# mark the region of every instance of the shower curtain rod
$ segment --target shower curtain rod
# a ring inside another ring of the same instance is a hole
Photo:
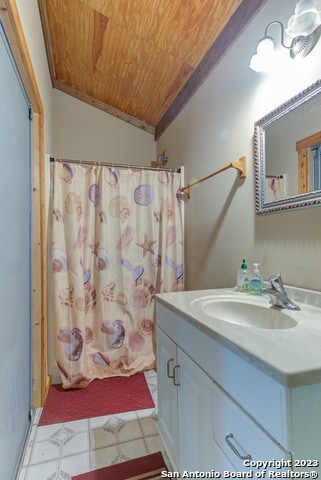
[[[50,157],[50,162],[55,162],[55,161],[63,163],[77,163],[79,164],[90,165],[107,166],[113,168],[122,168],[124,169],[129,168],[143,170],[166,171],[171,172],[175,172],[180,173],[182,169],[178,168],[167,168],[136,165],[127,164],[109,163],[97,161],[85,160],[77,160],[65,159]]]

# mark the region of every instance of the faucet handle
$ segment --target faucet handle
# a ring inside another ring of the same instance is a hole
[[[275,273],[269,278],[269,282],[271,286],[272,287],[276,290],[280,292],[285,293],[285,289],[283,283],[281,275],[281,273]]]
[[[283,284],[282,278],[280,273],[275,273],[277,274],[272,275],[269,279],[270,288],[264,288],[260,291],[263,293],[269,295],[270,299],[270,303],[274,306],[282,308],[285,308],[289,310],[300,310],[300,307],[293,302],[293,301],[289,299],[286,291]]]

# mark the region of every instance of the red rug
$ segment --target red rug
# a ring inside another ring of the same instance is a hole
[[[137,479],[142,480],[151,480],[149,479],[157,480],[165,477],[160,474],[163,472],[168,472],[168,471],[161,452],[158,452],[153,454],[138,458],[125,462],[106,467],[90,472],[72,477],[72,480],[133,480]]]
[[[143,373],[139,373],[129,377],[113,377],[105,379],[92,381],[85,389],[70,389],[64,390],[61,385],[51,385],[49,391],[41,417],[39,422],[39,426],[58,423],[63,423],[71,421],[106,415],[151,408],[155,406]]]

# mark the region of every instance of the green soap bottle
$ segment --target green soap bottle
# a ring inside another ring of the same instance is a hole
[[[236,281],[236,288],[235,286],[236,291],[243,292],[248,292],[249,290],[249,283],[250,273],[247,266],[245,259],[243,259],[242,262],[240,269],[237,274]]]
[[[261,264],[255,263],[253,265],[253,272],[251,276],[250,275],[249,285],[250,293],[254,295],[262,295],[261,291],[263,284],[263,279],[261,275],[259,269],[259,265]]]

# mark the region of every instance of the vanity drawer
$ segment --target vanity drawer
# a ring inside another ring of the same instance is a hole
[[[213,383],[212,397],[213,413],[212,425],[213,438],[215,443],[223,452],[234,467],[237,472],[244,472],[250,470],[257,471],[256,467],[251,465],[247,467],[244,463],[245,459],[238,456],[245,457],[251,455],[251,461],[264,461],[273,460],[278,461],[283,460],[285,466],[285,460],[291,460],[291,455],[286,451],[275,441],[242,409],[220,388],[217,384]],[[290,470],[286,467],[282,469],[271,466],[269,469],[274,471]]]

